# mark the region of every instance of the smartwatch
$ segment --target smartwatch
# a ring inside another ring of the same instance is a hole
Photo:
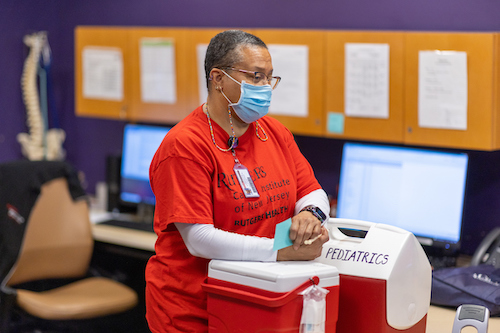
[[[322,225],[327,221],[327,217],[326,216],[321,210],[321,209],[315,206],[310,205],[305,207],[299,212],[306,211],[308,211],[312,213],[321,223]]]

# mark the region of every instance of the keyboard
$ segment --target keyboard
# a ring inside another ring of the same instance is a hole
[[[99,224],[115,226],[120,227],[133,229],[137,230],[150,232],[154,233],[153,227],[153,223],[151,222],[147,222],[133,221],[114,219],[110,219],[112,220],[107,220],[99,223]]]
[[[454,256],[434,256],[430,255],[432,256],[428,256],[430,263],[434,270],[442,268],[453,267],[457,266],[456,265],[456,259],[458,259]]]

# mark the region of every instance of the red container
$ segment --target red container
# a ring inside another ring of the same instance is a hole
[[[269,333],[273,332],[288,333],[298,333],[302,312],[303,299],[301,292],[313,284],[317,284],[329,291],[326,297],[326,314],[325,333],[335,333],[338,316],[339,282],[338,271],[333,267],[312,262],[276,263],[211,261],[209,272],[209,277],[203,287],[208,295],[209,333],[237,333],[250,332]]]
[[[339,296],[339,303],[341,306],[339,309],[339,316],[340,320],[337,323],[337,333],[362,333],[366,332],[375,333],[425,333],[427,316],[426,314],[417,322],[411,326],[403,329],[397,329],[391,326],[387,320],[387,283],[385,280],[345,275],[341,274],[340,277],[341,288]]]

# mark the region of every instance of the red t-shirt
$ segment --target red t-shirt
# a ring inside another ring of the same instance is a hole
[[[200,106],[168,132],[155,155],[150,166],[150,181],[156,200],[154,227],[158,237],[155,248],[157,253],[149,260],[146,270],[146,294],[147,318],[152,332],[207,332],[206,295],[200,287],[207,275],[207,267],[209,260],[192,256],[187,249],[173,222],[213,224],[216,228],[241,234],[273,238],[275,225],[293,216],[296,200],[321,187],[314,176],[312,168],[300,152],[291,133],[275,119],[266,116],[258,121],[265,133],[259,129],[260,138],[269,138],[263,142],[256,134],[256,126],[254,122],[240,138],[235,153],[238,160],[247,168],[260,196],[259,198],[245,198],[234,171],[235,159],[231,152],[220,151],[213,143],[207,117]],[[212,120],[215,142],[222,148],[227,148],[229,135]]]

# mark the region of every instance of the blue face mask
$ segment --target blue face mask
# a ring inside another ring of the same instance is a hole
[[[232,103],[222,91],[221,92],[228,102],[230,107],[232,107],[238,117],[244,122],[249,124],[265,116],[268,112],[272,95],[272,89],[270,85],[261,85],[259,86],[250,84],[243,81],[240,83],[223,71],[227,76],[237,83],[241,85],[241,91],[239,101],[236,103]]]

